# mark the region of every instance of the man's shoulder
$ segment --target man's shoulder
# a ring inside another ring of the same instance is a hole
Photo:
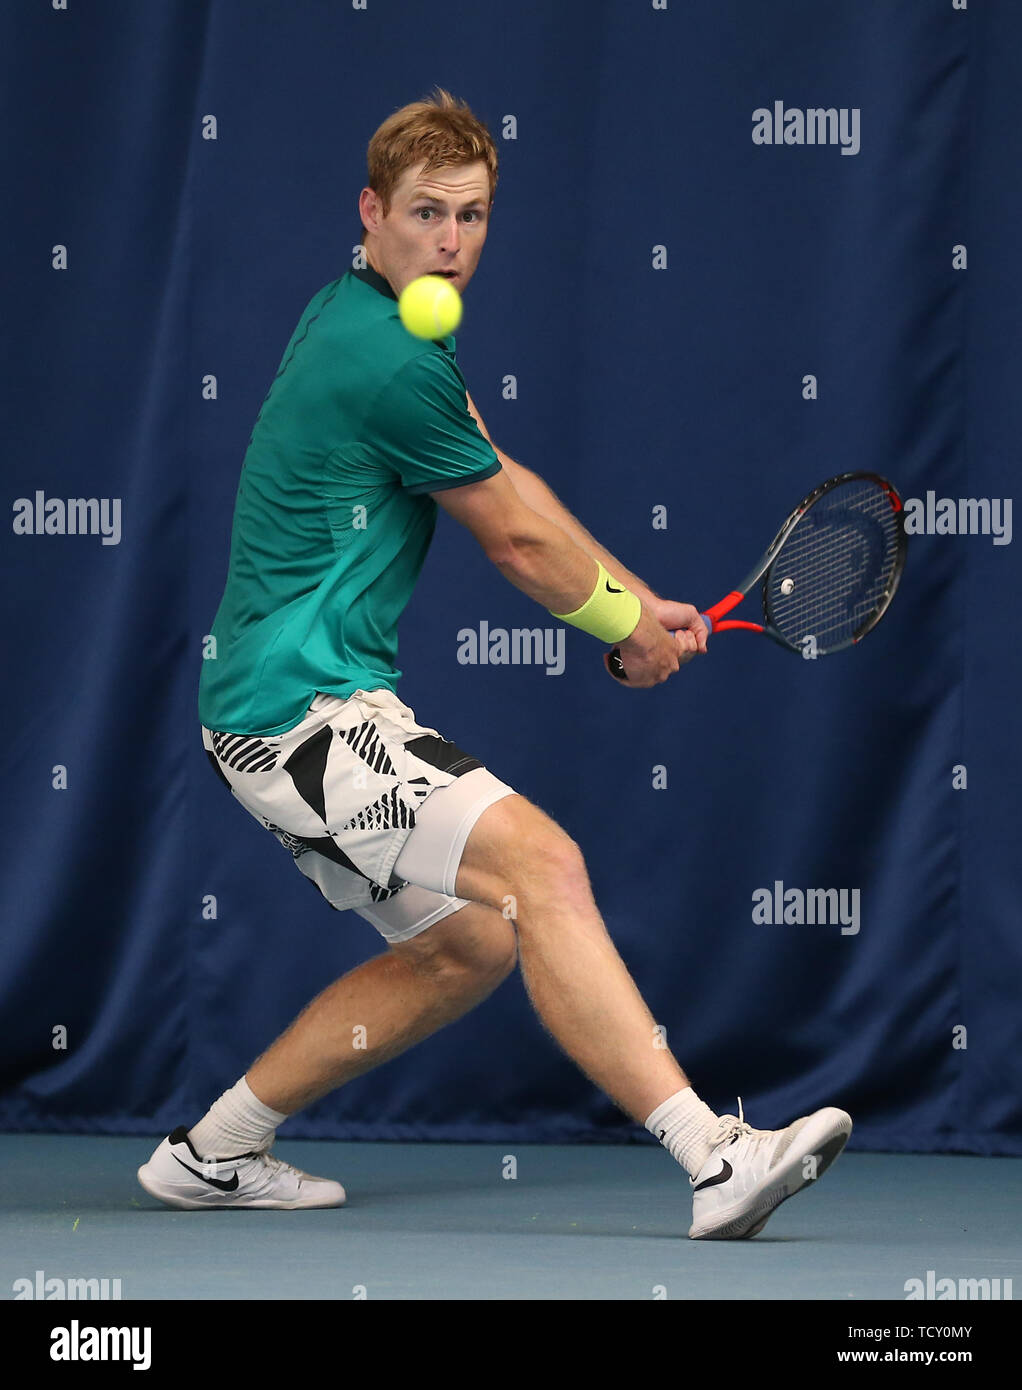
[[[409,334],[399,318],[397,302],[349,272],[319,289],[308,302],[285,357],[299,372],[298,391],[330,402],[330,408],[354,409],[373,431],[407,434],[434,420],[437,410],[446,415],[467,410],[465,385],[454,354],[454,336],[426,341]]]
[[[437,344],[414,340],[397,345],[385,365],[381,355],[373,402],[373,415],[377,425],[385,429],[410,428],[414,430],[436,422],[437,418],[464,414],[468,419],[467,389],[454,357]],[[411,336],[402,329],[406,341]]]
[[[362,364],[384,387],[399,376],[411,385],[429,378],[434,372],[460,374],[456,364],[454,335],[431,341],[419,339],[410,334],[401,322],[396,299],[384,296],[349,271],[338,280],[322,288],[307,306],[305,314],[311,317],[321,304],[329,338],[355,346]]]

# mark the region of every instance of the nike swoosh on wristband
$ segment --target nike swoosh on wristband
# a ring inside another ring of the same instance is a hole
[[[705,1180],[694,1188],[692,1192],[697,1192],[705,1188],[723,1183],[729,1180],[733,1174],[733,1170],[730,1164],[726,1160],[722,1160],[722,1168],[719,1174],[711,1178]]]
[[[237,1189],[239,1182],[237,1170],[230,1180],[219,1180],[205,1176],[185,1163],[175,1155],[173,1155],[176,1161],[189,1172],[204,1182],[222,1191],[231,1192]]]
[[[606,590],[611,593],[621,593],[625,592],[624,588],[617,588],[612,586],[608,579],[605,584]]]

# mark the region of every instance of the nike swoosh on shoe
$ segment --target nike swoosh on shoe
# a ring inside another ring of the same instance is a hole
[[[705,1180],[693,1188],[693,1192],[697,1192],[703,1189],[726,1182],[733,1176],[733,1170],[730,1164],[726,1160],[722,1160],[722,1168],[719,1174]]]
[[[237,1170],[230,1180],[220,1180],[206,1176],[183,1162],[177,1155],[172,1155],[177,1162],[190,1173],[204,1182],[224,1192],[233,1192],[239,1187],[239,1180]]]

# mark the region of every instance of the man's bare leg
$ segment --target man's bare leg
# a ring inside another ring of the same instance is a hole
[[[365,962],[323,990],[248,1071],[245,1078],[254,1095],[270,1109],[290,1115],[348,1081],[393,1058],[470,1010],[490,994],[515,965],[514,929],[501,913],[471,902],[417,937]]]
[[[582,855],[570,837],[551,819],[519,794],[498,801],[481,814],[466,843],[457,877],[456,895],[501,909],[512,896],[522,974],[533,1005],[552,1036],[590,1078],[640,1125],[668,1098],[691,1084],[673,1056],[664,1046],[654,1020],[610,938],[595,903]]]

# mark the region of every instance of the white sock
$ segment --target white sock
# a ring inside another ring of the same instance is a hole
[[[719,1117],[699,1098],[689,1085],[671,1096],[652,1112],[645,1122],[645,1127],[658,1138],[664,1146],[692,1177],[696,1176],[710,1155],[719,1124]]]
[[[288,1117],[262,1104],[252,1092],[244,1076],[232,1088],[224,1092],[187,1136],[201,1158],[230,1158],[265,1148],[273,1138],[277,1127]]]

